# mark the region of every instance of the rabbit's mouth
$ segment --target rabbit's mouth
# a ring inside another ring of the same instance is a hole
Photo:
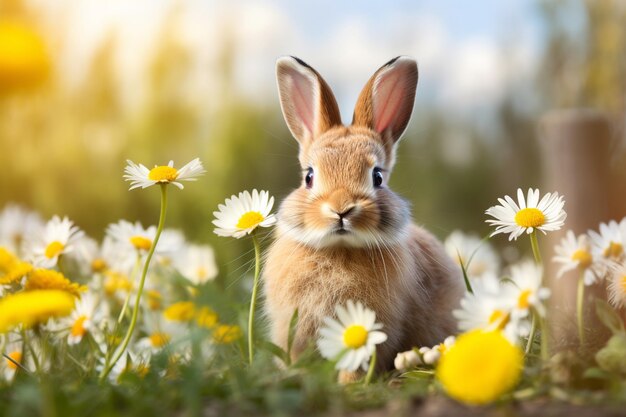
[[[342,228],[341,228],[334,230],[333,233],[339,235],[345,235],[351,233],[349,230]]]

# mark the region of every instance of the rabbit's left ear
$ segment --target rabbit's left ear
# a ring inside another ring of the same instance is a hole
[[[286,56],[279,59],[276,67],[277,79],[282,112],[292,134],[299,142],[301,146],[305,146],[334,126],[341,125],[341,118],[336,100],[330,88],[317,71],[298,58],[290,56]]]
[[[418,72],[416,60],[405,56],[399,56],[390,61],[377,70],[365,86],[360,95],[355,108],[352,124],[369,127],[380,134],[385,141],[397,142],[404,132],[409,122],[413,108],[418,78]]]

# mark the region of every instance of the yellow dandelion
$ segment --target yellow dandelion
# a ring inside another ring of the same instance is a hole
[[[69,315],[74,308],[75,302],[73,297],[65,291],[57,290],[36,290],[13,294],[0,299],[0,332],[4,333],[13,328],[21,324],[25,327],[30,327],[36,324],[46,322],[49,318],[56,317],[63,317]]]
[[[167,320],[181,322],[188,322],[192,320],[195,316],[196,311],[194,303],[189,301],[183,301],[172,304],[163,311],[163,315]]]
[[[215,327],[213,331],[213,338],[216,343],[224,344],[228,344],[233,342],[241,338],[242,334],[240,327],[236,325],[232,325],[220,324]]]
[[[87,287],[70,281],[62,274],[56,271],[44,269],[36,269],[29,275],[24,288],[26,291],[39,290],[59,290],[64,291],[76,297],[79,297],[81,292],[87,291]]]
[[[26,275],[32,270],[32,266],[28,263],[20,261],[17,257],[6,249],[7,248],[0,247],[0,285],[7,285],[16,282]]]
[[[436,371],[436,376],[449,396],[461,402],[476,405],[492,403],[516,386],[521,376],[523,365],[523,354],[520,348],[514,345],[499,331],[490,331],[474,330],[458,337],[454,345],[441,358]]]

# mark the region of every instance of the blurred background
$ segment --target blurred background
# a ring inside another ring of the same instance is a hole
[[[358,93],[374,70],[391,58],[404,53],[419,60],[420,78],[413,120],[399,148],[398,162],[390,185],[412,203],[414,219],[441,237],[458,228],[486,233],[484,210],[495,203],[498,196],[514,193],[516,188],[545,185],[545,160],[539,138],[541,120],[551,109],[592,108],[603,112],[610,125],[610,154],[603,163],[617,179],[623,170],[622,133],[626,87],[626,2],[620,0],[506,1],[464,1],[410,0],[394,2],[321,0],[314,2],[277,1],[123,0],[0,0],[0,208],[12,200],[40,211],[47,218],[54,214],[67,215],[94,237],[102,237],[106,225],[121,218],[155,224],[158,216],[159,192],[154,189],[130,192],[122,177],[126,158],[150,166],[174,160],[178,166],[200,156],[208,172],[199,182],[171,192],[168,226],[182,228],[192,240],[213,243],[224,256],[241,244],[217,239],[212,233],[212,212],[226,197],[245,189],[267,189],[279,200],[300,183],[296,142],[289,134],[280,111],[274,76],[275,59],[282,54],[296,55],[317,69],[334,89],[345,122],[349,122]],[[610,192],[624,194],[621,180],[613,180]],[[620,207],[605,215],[620,219]]]

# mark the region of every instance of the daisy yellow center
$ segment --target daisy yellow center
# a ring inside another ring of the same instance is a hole
[[[620,256],[623,252],[623,248],[622,244],[611,241],[604,251],[604,256],[607,258],[614,257],[616,258]]]
[[[502,330],[508,323],[510,318],[508,313],[498,309],[497,309],[492,312],[492,313],[489,318],[489,324],[495,324],[498,326],[495,328]]]
[[[526,289],[521,292],[518,298],[518,308],[523,309],[528,309],[530,305],[529,299],[532,294],[532,290]]]
[[[171,337],[167,334],[162,332],[155,332],[150,335],[149,338],[151,345],[158,348],[165,346],[169,341]]]
[[[207,272],[206,268],[202,267],[203,266],[197,268],[196,273],[198,278],[203,278],[207,273]]]
[[[70,330],[70,334],[74,337],[78,337],[82,338],[85,334],[87,330],[84,326],[84,324],[87,319],[87,317],[81,314],[73,324]]]
[[[265,218],[260,212],[254,211],[249,211],[241,216],[236,226],[237,228],[242,229],[247,229],[255,226],[262,222]]]
[[[536,208],[524,208],[517,212],[514,219],[517,224],[522,227],[533,228],[542,226],[545,222],[545,216],[542,211]]]
[[[51,259],[57,256],[63,251],[64,247],[64,246],[61,242],[57,241],[54,241],[47,245],[47,246],[45,250],[45,254],[46,258]]]
[[[344,344],[348,347],[353,349],[357,349],[361,347],[365,344],[367,340],[368,332],[362,325],[354,324],[347,327],[344,332],[343,337]]]
[[[99,258],[97,258],[92,261],[91,267],[93,272],[102,272],[106,270],[106,263],[103,259]]]
[[[160,292],[156,290],[148,290],[147,293],[146,292],[149,308],[152,310],[158,310],[161,308],[162,304],[162,298],[163,298]]]
[[[142,250],[149,251],[152,245],[152,240],[142,236],[136,235],[137,236],[132,236],[130,239],[131,244],[138,250]]]
[[[578,262],[578,266],[582,269],[586,269],[591,265],[592,261],[592,257],[590,253],[584,250],[580,249],[578,250],[577,250],[572,254],[571,259]]]
[[[5,359],[7,363],[8,368],[12,370],[16,370],[18,367],[15,362],[20,363],[22,358],[22,353],[19,351],[14,351],[7,354],[7,355],[12,361],[8,359]]]
[[[167,166],[157,166],[150,170],[148,177],[151,180],[159,182],[170,182],[175,180],[178,176],[178,172],[175,168]]]

